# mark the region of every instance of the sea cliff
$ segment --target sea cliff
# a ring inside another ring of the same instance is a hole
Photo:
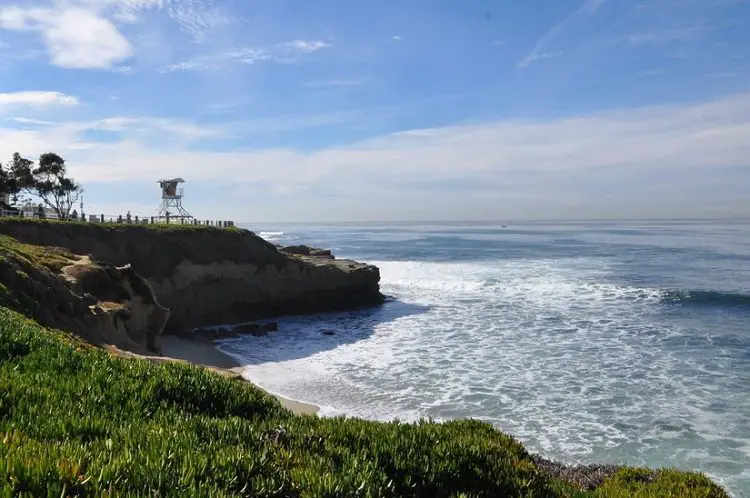
[[[165,328],[166,332],[177,332],[205,325],[236,323],[281,315],[323,312],[381,303],[383,298],[379,291],[379,270],[375,266],[344,260],[336,260],[324,253],[309,255],[287,253],[248,230],[201,227],[79,224],[6,219],[0,221],[0,233],[11,237],[20,242],[34,246],[63,248],[74,255],[88,257],[95,262],[114,267],[129,266],[146,280],[159,303],[171,312]]]

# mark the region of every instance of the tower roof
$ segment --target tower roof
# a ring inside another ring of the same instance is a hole
[[[185,180],[181,178],[177,177],[179,178],[163,179],[160,180],[156,183],[185,183]]]

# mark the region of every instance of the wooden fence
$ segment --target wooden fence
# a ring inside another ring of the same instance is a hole
[[[87,215],[83,214],[79,216],[71,216],[68,221],[76,221],[80,222],[104,224],[110,223],[144,225],[157,225],[161,224],[180,225],[210,226],[220,228],[228,228],[236,226],[234,221],[224,220],[203,220],[192,218],[168,218],[151,216],[113,215]],[[19,213],[14,211],[0,211],[0,216],[10,216],[32,218],[42,218],[37,213],[27,212],[29,211]],[[43,218],[53,219],[57,219],[56,214],[46,213]]]

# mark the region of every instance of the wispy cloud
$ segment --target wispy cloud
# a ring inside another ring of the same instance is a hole
[[[564,53],[561,51],[557,51],[555,52],[540,52],[531,54],[522,61],[519,66],[522,67],[526,67],[530,65],[536,61],[545,59],[561,57]]]
[[[632,169],[677,170],[692,168],[707,170],[722,166],[746,166],[750,148],[746,138],[750,132],[750,93],[709,102],[615,111],[535,122],[508,120],[469,125],[414,130],[392,134],[344,146],[303,153],[290,149],[266,149],[216,153],[193,150],[189,144],[207,137],[220,136],[229,129],[251,134],[271,126],[289,128],[285,116],[274,122],[234,123],[230,126],[205,126],[188,122],[142,117],[116,117],[85,123],[64,123],[39,130],[0,129],[0,146],[22,149],[30,154],[53,148],[66,152],[87,143],[87,154],[75,156],[80,178],[92,181],[149,179],[155,169],[188,175],[192,178],[236,178],[240,181],[271,181],[280,185],[305,183],[335,177],[342,187],[354,183],[365,189],[374,176],[387,172],[391,182],[398,178],[419,178],[427,174],[436,179],[459,176],[481,179],[538,172],[559,173],[607,168],[623,171]],[[122,142],[94,143],[84,134],[88,129],[122,132]],[[162,134],[175,138],[161,146],[145,145],[149,138]],[[311,118],[297,117],[295,127],[315,125]],[[324,117],[325,122],[341,122],[342,116]],[[14,152],[0,149],[0,156]],[[16,140],[5,140],[11,133]]]
[[[19,92],[0,93],[0,106],[17,106],[21,105],[32,106],[73,106],[79,104],[79,98],[54,91],[23,91]]]
[[[267,47],[250,47],[228,50],[205,56],[201,56],[193,59],[172,64],[164,68],[163,72],[186,71],[200,71],[216,69],[225,65],[234,63],[251,64],[266,61],[284,62],[289,63],[296,62],[303,56],[331,47],[331,44],[317,40],[294,40]]]
[[[604,4],[608,0],[586,0],[579,8],[554,26],[549,30],[538,40],[530,53],[517,64],[519,68],[527,67],[537,60],[545,58],[541,55],[559,53],[559,51],[549,49],[550,44],[562,35],[567,30],[572,26],[583,21],[598,11]]]
[[[282,50],[287,50],[294,53],[311,53],[331,46],[330,44],[319,40],[308,41],[302,40],[295,40],[287,42],[276,45]]]
[[[205,0],[183,0],[178,2],[172,2],[167,10],[170,17],[181,26],[183,30],[192,36],[195,41],[203,41],[209,33],[218,28],[231,24],[230,18]]]
[[[186,61],[168,65],[161,71],[167,73],[167,72],[200,71],[204,71],[216,69],[220,67],[218,63],[212,63],[207,60],[205,61]]]
[[[421,186],[427,178],[442,185],[475,185],[459,194],[463,207],[482,203],[476,214],[510,205],[538,210],[554,217],[566,196],[582,195],[584,187],[596,191],[598,178],[611,188],[611,179],[617,178],[617,196],[630,207],[643,205],[637,192],[653,178],[680,179],[680,190],[671,185],[672,196],[686,186],[708,183],[727,167],[745,168],[750,154],[750,93],[716,100],[678,105],[618,110],[534,121],[509,119],[466,125],[409,130],[344,145],[303,152],[292,147],[264,148],[223,148],[222,152],[207,150],[202,141],[237,136],[238,141],[270,130],[289,131],[322,126],[342,125],[358,118],[356,114],[339,113],[317,116],[279,116],[265,119],[208,125],[183,120],[119,115],[87,122],[17,121],[19,128],[0,121],[0,159],[19,151],[32,158],[51,149],[67,158],[73,175],[83,183],[152,182],[154,173],[187,177],[191,181],[232,181],[238,186],[259,185],[282,198],[291,193],[309,212],[295,211],[293,217],[308,217],[315,206],[331,211],[331,205],[312,202],[317,192],[330,192],[344,203],[337,207],[349,214],[375,191],[393,205],[422,206],[442,216],[447,192]],[[737,186],[749,181],[746,175],[733,178]],[[684,206],[695,205],[686,193],[682,202]],[[100,132],[106,132],[107,141],[97,141]],[[374,214],[398,216],[385,209]],[[246,214],[240,210],[231,215],[238,218]],[[721,206],[720,196],[710,201]],[[290,210],[297,204],[284,201]],[[555,185],[567,185],[560,193]],[[226,210],[235,209],[230,201]]]
[[[626,37],[626,41],[630,46],[637,47],[660,46],[675,43],[685,42],[695,40],[710,28],[706,26],[693,26],[689,27],[643,32],[631,34]]]

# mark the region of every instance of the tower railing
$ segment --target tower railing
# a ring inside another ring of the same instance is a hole
[[[176,189],[175,194],[171,195],[166,192],[166,191],[167,190],[163,191],[162,199],[180,199],[184,197],[184,188],[181,187]]]

